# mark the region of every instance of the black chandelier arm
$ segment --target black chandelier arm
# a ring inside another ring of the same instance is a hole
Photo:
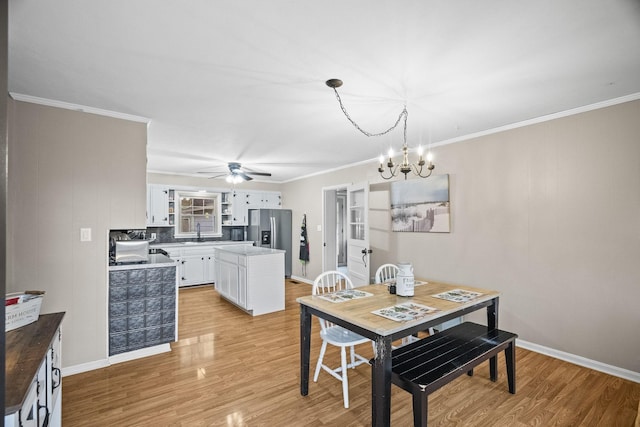
[[[394,125],[384,131],[377,133],[371,133],[361,128],[349,115],[346,109],[336,88],[333,87],[336,97],[339,103],[341,109],[344,115],[355,128],[368,137],[373,137],[382,136],[390,132],[395,129],[404,117],[404,138],[406,142],[406,124],[407,120],[408,112],[405,105],[402,111],[398,117]]]
[[[411,164],[412,172],[416,175],[422,178],[426,178],[430,176],[432,174],[433,170],[436,167],[431,163],[427,166],[428,174],[424,175],[422,175],[423,165],[420,165],[419,168],[415,165]],[[406,174],[405,177],[406,179]]]
[[[396,165],[393,169],[389,168],[389,173],[391,174],[387,177],[384,176],[384,171],[386,170],[382,167],[380,167],[379,166],[378,171],[383,179],[388,180],[395,177],[398,166]]]

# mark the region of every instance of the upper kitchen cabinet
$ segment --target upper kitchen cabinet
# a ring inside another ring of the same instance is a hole
[[[281,208],[281,192],[253,191],[251,190],[241,191],[234,190],[227,193],[223,193],[222,211],[223,221],[223,225],[232,226],[248,226],[248,209],[268,208],[275,209]]]
[[[248,201],[249,193],[245,191],[234,191],[230,193],[232,202],[232,225],[243,226],[248,225]]]
[[[174,191],[163,185],[150,184],[148,185],[147,198],[147,226],[171,226],[175,223],[173,219],[175,212]]]
[[[278,209],[282,207],[281,193],[277,192],[265,191],[266,192],[249,191],[247,199],[247,205],[249,209],[265,208]]]

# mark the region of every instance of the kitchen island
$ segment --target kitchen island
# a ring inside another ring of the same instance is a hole
[[[242,245],[244,246],[229,246],[216,248],[215,266],[216,270],[216,289],[221,296],[246,312],[254,316],[284,310],[285,306],[285,251],[283,250]]]
[[[175,262],[163,254],[150,254],[146,263],[109,266],[109,350],[110,362],[120,362],[171,350],[169,343],[177,340],[177,270]]]

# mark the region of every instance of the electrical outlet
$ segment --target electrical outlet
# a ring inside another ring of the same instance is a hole
[[[80,231],[80,241],[83,242],[89,242],[92,240],[91,233],[91,228],[81,228]]]
[[[155,232],[152,232],[151,235],[151,239],[156,239],[157,235]]]

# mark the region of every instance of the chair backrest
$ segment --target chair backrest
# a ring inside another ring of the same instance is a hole
[[[314,281],[312,293],[314,295],[319,295],[326,294],[346,289],[353,289],[353,283],[347,275],[339,271],[329,270],[331,271],[326,271],[317,276]],[[318,317],[322,329],[324,330],[329,327],[333,326],[333,323]]]
[[[375,283],[383,283],[390,280],[395,278],[397,274],[398,270],[397,266],[393,264],[382,264],[377,270],[375,276]]]

